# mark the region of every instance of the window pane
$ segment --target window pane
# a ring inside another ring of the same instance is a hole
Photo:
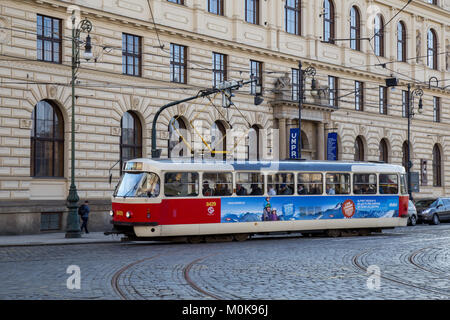
[[[198,182],[199,178],[198,173],[188,173],[165,173],[165,183],[164,187],[166,196],[181,197],[191,197],[198,196]]]
[[[267,182],[267,191],[268,195],[290,195],[294,194],[294,173],[278,173],[276,174],[272,174],[267,176],[268,181]]]
[[[377,178],[375,174],[354,174],[353,177],[353,192],[356,194],[376,194],[377,190]]]
[[[321,173],[301,173],[299,174],[298,175],[298,182],[297,191],[299,195],[306,194],[313,195],[322,194],[323,192],[323,178]]]
[[[380,194],[397,194],[398,192],[398,176],[395,174],[380,174],[379,178],[380,180]]]
[[[203,173],[203,179],[202,194],[205,196],[230,196],[232,193],[232,173]]]
[[[329,173],[327,174],[326,175],[326,193],[330,195],[337,194],[349,194],[350,192],[350,174],[334,173]]]
[[[263,180],[264,182],[263,176],[259,173],[243,173],[241,172],[236,174],[236,186],[238,189],[238,184],[243,185],[241,186],[247,190],[247,195],[263,195],[264,185]]]

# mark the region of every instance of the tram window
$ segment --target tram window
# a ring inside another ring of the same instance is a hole
[[[356,194],[376,194],[377,186],[377,178],[375,174],[354,174],[353,177],[353,193]]]
[[[232,173],[203,173],[203,183],[202,190],[203,196],[230,196],[232,193]]]
[[[400,183],[401,181],[401,186],[400,191],[401,189],[401,194],[408,194],[407,183],[407,178],[406,174],[402,174],[401,176]]]
[[[158,197],[160,192],[160,180],[158,175],[154,173],[146,173],[143,178],[141,184],[136,193],[136,197]]]
[[[199,178],[198,173],[185,172],[181,173],[166,173],[165,176],[164,192],[166,196],[171,197],[189,197],[198,196],[198,182]]]
[[[326,176],[326,193],[330,195],[339,194],[349,194],[350,192],[350,174],[342,173],[327,173]]]
[[[315,195],[322,194],[323,192],[323,177],[321,173],[299,173],[298,178],[297,193],[300,195],[304,194],[309,195]]]
[[[250,173],[240,172],[236,174],[236,193],[238,196],[253,195],[263,195],[264,185],[264,181],[263,176],[259,173]]]
[[[379,181],[380,189],[380,194],[397,194],[398,192],[398,178],[397,174],[381,174],[379,175],[380,183]]]
[[[277,173],[275,174],[271,174],[266,177],[268,178],[267,185],[267,191],[268,195],[290,195],[294,194],[294,173]]]

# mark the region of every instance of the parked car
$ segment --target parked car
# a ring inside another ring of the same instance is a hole
[[[413,226],[415,226],[418,220],[417,210],[413,202],[414,201],[409,200],[408,209],[408,225]]]
[[[425,222],[436,225],[442,221],[450,219],[450,198],[438,197],[440,198],[435,198],[423,199],[416,201],[415,205],[416,205],[419,221]]]

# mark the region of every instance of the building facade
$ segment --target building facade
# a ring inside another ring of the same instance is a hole
[[[290,129],[301,127],[302,157],[309,159],[327,159],[327,140],[329,132],[337,135],[337,160],[381,161],[406,165],[409,145],[413,171],[420,174],[420,192],[413,195],[417,198],[450,194],[450,0],[413,1],[406,6],[404,1],[196,0],[72,0],[3,0],[0,7],[0,234],[33,233],[49,230],[64,230],[67,216],[66,200],[70,183],[72,102],[72,17],[76,16],[76,24],[86,17],[93,25],[89,34],[93,57],[86,61],[81,53],[76,78],[75,139],[75,161],[76,183],[80,200],[89,199],[92,208],[91,223],[93,230],[109,229],[110,197],[120,175],[121,163],[134,157],[151,157],[152,120],[159,108],[168,103],[188,98],[226,81],[257,79],[257,83],[248,84],[233,92],[232,105],[223,109],[222,95],[216,94],[174,106],[162,112],[157,124],[157,148],[162,150],[162,157],[176,156],[253,159],[286,159],[290,157],[289,141]],[[87,32],[82,32],[78,44],[83,54],[87,41]],[[254,100],[258,88],[262,88],[263,104],[255,105]],[[386,78],[397,78],[398,86],[387,86]],[[408,101],[410,106],[410,136],[408,145]],[[299,74],[303,74],[303,86],[299,87]],[[299,96],[302,100],[301,119],[299,113]],[[114,182],[108,183],[110,172]]]

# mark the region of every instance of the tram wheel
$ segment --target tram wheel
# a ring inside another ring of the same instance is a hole
[[[234,234],[233,237],[234,240],[240,242],[245,241],[249,238],[249,234]]]
[[[358,232],[359,235],[362,236],[369,236],[371,232],[370,231],[369,229],[359,229]]]
[[[187,241],[192,244],[196,244],[200,243],[204,240],[203,237],[199,236],[191,236],[189,237],[188,237]]]
[[[337,237],[341,236],[342,232],[340,230],[334,229],[329,229],[331,230],[327,230],[326,234],[328,235],[326,236],[333,237]]]

